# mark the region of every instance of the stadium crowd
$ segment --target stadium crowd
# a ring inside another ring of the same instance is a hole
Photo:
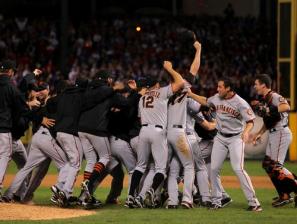
[[[244,98],[248,100],[253,96],[252,79],[256,74],[265,73],[275,76],[274,66],[273,39],[271,39],[271,28],[264,22],[252,17],[235,17],[230,20],[228,16],[222,17],[205,16],[193,17],[168,17],[154,18],[150,17],[134,18],[101,18],[97,20],[76,22],[72,19],[67,30],[68,38],[69,56],[67,60],[66,74],[61,74],[59,67],[59,50],[60,40],[59,25],[56,21],[48,19],[8,18],[1,16],[0,33],[0,59],[10,58],[17,59],[18,71],[15,77],[17,83],[25,75],[37,67],[41,68],[44,74],[41,79],[53,85],[57,80],[66,78],[73,82],[78,76],[92,78],[96,72],[103,69],[111,72],[115,79],[129,79],[148,75],[157,76],[161,79],[165,77],[162,65],[163,60],[172,60],[178,71],[183,72],[184,68],[188,67],[191,61],[189,52],[193,51],[192,46],[183,43],[182,33],[185,28],[194,31],[202,45],[202,57],[198,80],[195,87],[199,90],[202,95],[213,95],[216,91],[216,79],[224,75],[228,75],[237,81],[238,93]],[[136,32],[136,26],[140,27],[142,31]]]

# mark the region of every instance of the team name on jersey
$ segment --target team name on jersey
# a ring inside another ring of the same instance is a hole
[[[219,112],[223,112],[228,113],[234,116],[235,117],[237,117],[241,114],[239,112],[230,107],[223,105],[216,105],[216,111]]]
[[[160,94],[160,92],[152,91],[145,93],[146,96],[152,96],[158,98],[159,98]]]

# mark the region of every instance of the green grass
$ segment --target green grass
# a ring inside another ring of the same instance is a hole
[[[236,224],[263,223],[276,224],[283,223],[287,224],[296,223],[297,219],[297,209],[291,204],[281,208],[273,208],[271,205],[272,198],[277,195],[273,189],[256,189],[256,193],[263,207],[264,211],[260,213],[255,213],[244,211],[247,207],[247,203],[241,190],[239,189],[226,189],[233,199],[233,203],[229,207],[216,211],[209,211],[204,208],[196,208],[192,210],[185,210],[181,209],[175,210],[157,209],[153,210],[145,209],[128,209],[123,206],[106,206],[101,209],[96,210],[96,214],[91,216],[61,220],[54,220],[55,224],[64,224],[68,223],[79,224],[83,223],[86,224],[98,223],[102,224],[109,223],[127,223],[131,224],[135,223],[170,224],[180,223],[193,224],[205,223],[209,224],[228,223]],[[49,201],[51,193],[48,188],[39,188],[35,194],[34,202],[41,205],[53,206]],[[250,176],[266,175],[261,167],[261,161],[246,161],[245,167]],[[222,169],[222,175],[234,175],[229,161],[226,161]],[[103,201],[108,193],[109,188],[101,188],[96,191],[96,196]],[[287,162],[286,167],[293,172],[297,173],[297,163],[291,163]],[[15,165],[11,163],[7,173],[16,173]],[[25,223],[53,223],[53,221],[25,221]],[[0,221],[0,223],[24,223],[24,221]],[[51,165],[49,173],[56,173],[55,167]],[[126,194],[124,191],[120,200],[124,202]],[[79,194],[79,189],[76,188],[75,195]]]
[[[54,220],[55,224],[62,224],[69,223],[78,224],[82,223],[86,224],[97,223],[103,224],[108,223],[142,223],[163,224],[168,223],[172,224],[179,223],[193,224],[204,223],[210,224],[227,223],[237,224],[262,223],[276,224],[283,223],[289,224],[297,222],[296,215],[297,209],[291,204],[281,208],[274,208],[270,205],[271,199],[275,194],[273,190],[261,189],[256,190],[257,195],[262,204],[264,211],[260,213],[249,212],[245,211],[247,204],[241,190],[239,189],[227,189],[228,192],[233,199],[233,203],[227,207],[217,211],[210,211],[204,208],[197,208],[190,210],[179,209],[175,210],[157,209],[152,210],[148,209],[127,209],[121,205],[107,206],[97,210],[95,215],[84,217],[62,220]],[[49,198],[50,194],[49,189],[41,188],[35,193],[34,201],[39,204],[52,206],[49,202]],[[108,192],[108,189],[105,188],[97,190],[97,197],[103,201]],[[52,223],[54,221],[26,221],[25,223]],[[13,223],[24,223],[23,221],[14,221]],[[7,221],[0,221],[0,223],[12,223]],[[125,192],[120,200],[124,201]]]

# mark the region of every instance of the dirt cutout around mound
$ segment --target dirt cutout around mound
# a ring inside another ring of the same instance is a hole
[[[96,213],[95,211],[90,211],[75,209],[68,209],[45,206],[29,205],[16,204],[4,203],[0,203],[0,214],[1,220],[44,220],[61,219],[74,218],[84,216],[92,215]]]

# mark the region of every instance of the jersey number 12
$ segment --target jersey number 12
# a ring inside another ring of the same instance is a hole
[[[146,96],[148,97],[144,96],[142,99],[143,103],[143,108],[153,108],[154,107],[153,103],[154,99],[153,96]]]

